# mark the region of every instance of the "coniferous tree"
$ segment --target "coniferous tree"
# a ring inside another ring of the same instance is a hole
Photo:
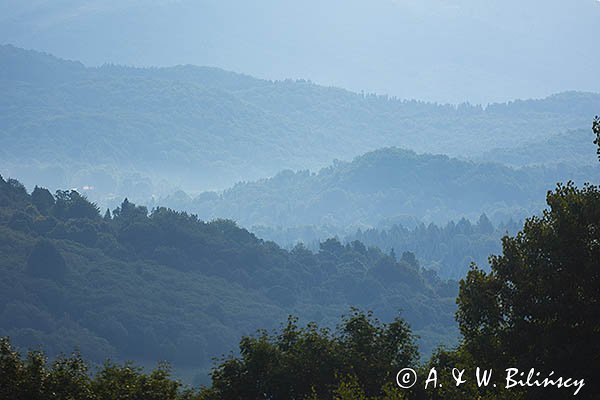
[[[32,203],[36,206],[39,212],[44,215],[48,215],[48,214],[55,203],[54,197],[52,195],[49,190],[36,186],[35,187],[31,194],[31,199]]]

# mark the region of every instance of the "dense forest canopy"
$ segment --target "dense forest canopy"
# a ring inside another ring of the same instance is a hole
[[[109,199],[119,202],[126,196],[144,204],[154,195],[170,194],[178,188],[192,194],[211,189],[223,189],[235,183],[272,176],[284,169],[315,171],[336,159],[349,160],[362,154],[386,146],[407,147],[419,152],[441,153],[464,157],[476,157],[493,148],[508,148],[547,140],[550,135],[562,135],[571,130],[585,128],[600,103],[600,94],[568,92],[537,100],[514,101],[485,107],[469,105],[453,106],[355,93],[302,81],[267,81],[208,67],[181,66],[166,68],[137,68],[108,65],[92,68],[48,55],[5,45],[0,47],[0,108],[0,138],[4,143],[0,152],[0,166],[4,174],[19,177],[29,188],[41,182],[53,189],[77,188],[105,205]],[[555,163],[554,154],[550,152],[539,163]]]
[[[348,235],[348,228],[373,227],[395,218],[408,217],[421,221],[445,224],[451,220],[457,221],[465,217],[476,222],[483,212],[496,223],[508,223],[510,219],[519,220],[541,209],[547,188],[562,180],[571,179],[580,183],[599,180],[600,172],[596,165],[573,167],[569,165],[553,166],[530,166],[516,169],[498,164],[467,161],[442,155],[418,154],[412,151],[395,148],[386,148],[365,154],[349,162],[337,161],[317,173],[284,171],[271,178],[237,184],[221,193],[205,192],[193,198],[181,192],[157,201],[175,208],[190,210],[205,218],[224,217],[234,219],[244,226],[258,226],[291,228],[309,225],[337,227],[339,236]],[[587,143],[593,139],[588,131]],[[593,159],[593,149],[589,158]]]
[[[306,321],[315,321],[326,327],[334,327],[338,317],[354,306],[374,310],[381,319],[388,320],[396,316],[399,309],[419,337],[421,349],[426,355],[439,343],[453,344],[458,334],[453,320],[457,282],[440,280],[434,272],[421,268],[412,253],[389,254],[355,241],[344,245],[335,239],[324,240],[316,253],[299,244],[288,252],[272,242],[264,241],[229,220],[202,221],[193,215],[164,208],[149,211],[126,200],[118,207],[101,215],[97,206],[75,191],[58,191],[53,195],[46,189],[37,187],[29,194],[17,180],[1,179],[0,188],[0,336],[10,336],[15,344],[23,348],[41,346],[52,356],[79,348],[84,356],[97,363],[108,357],[118,360],[134,360],[145,365],[162,358],[171,361],[188,381],[205,381],[211,358],[230,351],[239,337],[261,328],[274,328],[291,313]]]
[[[394,251],[400,254],[406,251],[413,252],[422,267],[435,270],[441,278],[461,279],[465,274],[471,261],[486,267],[489,255],[501,253],[501,238],[506,235],[514,235],[520,228],[523,222],[511,220],[495,224],[483,213],[475,222],[464,218],[439,225],[434,223],[425,224],[414,218],[407,216],[391,218],[372,228],[360,228],[346,232],[330,225],[319,226],[309,225],[294,227],[283,227],[253,226],[251,229],[258,237],[274,241],[284,247],[290,249],[300,242],[312,250],[318,250],[322,237],[339,237],[342,242],[347,243],[357,240],[368,246],[375,246],[386,252]]]
[[[359,230],[355,233],[346,237],[346,241],[358,240],[370,246],[374,246],[383,249],[394,249],[399,252],[408,251],[414,253],[422,266],[434,270],[443,278],[461,279],[466,273],[469,265],[474,262],[486,268],[489,255],[501,254],[501,244],[500,240],[503,236],[516,234],[520,225],[513,221],[495,226],[483,213],[475,224],[463,218],[457,222],[451,221],[443,226],[421,224],[411,229],[395,224],[389,228],[377,229]]]

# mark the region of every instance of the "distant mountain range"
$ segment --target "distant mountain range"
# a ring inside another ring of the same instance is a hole
[[[27,48],[39,49],[96,66],[108,63],[146,66],[188,64],[217,66],[269,79],[306,78],[322,84],[402,97],[457,103],[466,101],[485,104],[519,98],[541,97],[567,90],[600,91],[597,72],[600,68],[600,56],[595,50],[597,43],[597,23],[600,18],[600,3],[595,0],[388,0],[303,0],[264,0],[259,3],[245,0],[59,0],[0,2],[0,40]]]
[[[3,145],[0,149],[0,168],[4,176],[15,176],[30,187],[41,180],[51,188],[77,187],[95,200],[118,199],[125,195],[140,199],[172,193],[178,188],[190,193],[198,193],[208,189],[223,189],[237,182],[272,176],[284,169],[317,170],[335,159],[349,160],[366,152],[388,146],[400,146],[422,152],[442,153],[464,157],[475,157],[495,148],[507,148],[546,140],[549,136],[574,129],[587,129],[600,106],[600,95],[591,93],[563,93],[539,100],[518,101],[481,107],[465,105],[459,107],[356,94],[340,89],[320,86],[304,81],[267,81],[212,68],[185,66],[143,69],[108,65],[96,68],[7,45],[0,47],[0,135]],[[553,162],[552,154],[541,161]]]

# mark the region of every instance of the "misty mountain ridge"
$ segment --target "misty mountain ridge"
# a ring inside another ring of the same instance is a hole
[[[0,363],[0,400],[239,400],[262,399],[318,400],[465,399],[561,399],[570,394],[595,400],[600,389],[594,373],[600,369],[600,99],[598,35],[600,0],[264,0],[257,2],[242,0],[0,0]],[[453,383],[457,369],[477,376]]]
[[[505,101],[514,98],[544,97],[551,93],[574,89],[600,91],[596,77],[600,66],[600,58],[591,49],[595,48],[597,20],[600,16],[600,4],[595,0],[532,0],[528,1],[424,0],[420,1],[382,0],[367,2],[360,0],[303,1],[269,0],[259,4],[240,0],[204,1],[170,1],[63,0],[59,2],[41,1],[0,3],[0,38],[21,47],[39,49],[96,66],[109,62],[128,65],[161,66],[189,63],[216,66],[269,79],[306,78],[325,85],[344,87],[357,91],[387,93],[404,98],[417,98],[456,103],[468,100],[477,103]]]
[[[483,212],[496,222],[520,219],[543,208],[545,192],[559,181],[596,182],[600,181],[600,172],[596,166],[549,165],[514,168],[495,163],[466,161],[444,155],[418,154],[411,150],[387,148],[364,154],[350,162],[335,161],[332,165],[315,173],[308,171],[283,171],[271,178],[237,184],[222,192],[205,192],[193,198],[182,192],[159,200],[158,204],[189,210],[206,219],[225,217],[238,221],[242,226],[295,227],[310,225],[336,228],[343,235],[349,227],[372,227],[396,217],[408,216],[426,222],[444,223],[466,217],[476,221]],[[593,161],[594,155],[592,150],[589,156]]]
[[[457,106],[400,100],[383,96],[356,94],[342,89],[319,86],[306,81],[267,81],[214,68],[184,66],[165,68],[137,68],[108,65],[91,69],[78,62],[66,61],[49,55],[3,45],[0,49],[0,86],[4,95],[0,101],[4,111],[0,118],[0,136],[6,145],[0,150],[3,174],[17,177],[30,187],[40,180],[53,189],[68,187],[93,188],[87,195],[104,205],[128,195],[144,202],[152,196],[165,196],[179,188],[192,194],[209,189],[223,189],[239,181],[248,181],[273,176],[283,169],[318,170],[336,159],[350,160],[366,152],[389,146],[410,148],[420,152],[441,153],[468,158],[483,154],[493,148],[507,148],[542,141],[549,135],[588,127],[590,117],[600,106],[600,94],[568,92],[541,99],[480,106],[464,105]],[[542,163],[551,163],[555,160],[548,156]]]

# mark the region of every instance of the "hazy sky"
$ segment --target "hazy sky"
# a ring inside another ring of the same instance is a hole
[[[358,91],[385,93],[400,97],[455,103],[465,101],[477,103],[544,96],[558,91],[573,90],[600,91],[600,54],[597,50],[600,21],[600,3],[595,0],[308,0],[299,1],[279,0],[178,0],[94,0],[10,1],[0,0],[0,42],[49,52],[61,57],[80,60],[89,66],[109,62],[122,64],[164,66],[179,64],[211,65],[270,79],[299,78],[309,79],[321,84],[339,86]]]

